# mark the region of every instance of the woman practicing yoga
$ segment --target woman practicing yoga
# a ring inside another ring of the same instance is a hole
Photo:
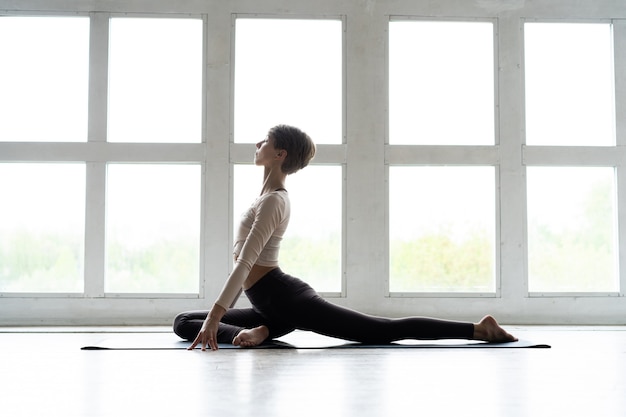
[[[494,317],[486,316],[478,323],[452,321],[423,317],[387,318],[368,315],[330,303],[322,298],[306,283],[281,271],[278,265],[279,246],[290,219],[290,200],[285,186],[286,176],[307,166],[315,153],[315,145],[307,134],[292,126],[280,125],[271,129],[265,139],[256,144],[255,165],[265,167],[261,194],[242,216],[234,246],[234,267],[221,292],[210,311],[192,311],[180,313],[174,320],[174,330],[177,335],[192,342],[189,351],[200,344],[203,349],[218,350],[218,343],[231,343],[238,346],[251,347],[284,335],[296,329],[307,330],[333,337],[369,344],[383,344],[404,339],[471,339],[492,342],[505,342],[518,340],[498,325]],[[231,308],[243,289],[253,308]]]

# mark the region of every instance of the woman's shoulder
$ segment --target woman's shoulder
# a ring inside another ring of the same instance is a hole
[[[264,206],[274,206],[283,207],[289,203],[289,198],[286,190],[280,189],[282,190],[276,190],[265,193],[258,197],[255,204],[257,207]]]
[[[288,200],[288,193],[283,189],[278,189],[280,190],[275,190],[265,193],[260,196],[259,196],[258,200],[279,200],[285,201],[283,200]]]

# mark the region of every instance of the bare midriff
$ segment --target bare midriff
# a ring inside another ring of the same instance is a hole
[[[268,273],[273,270],[277,268],[276,266],[263,266],[254,264],[249,273],[243,285],[243,289],[246,290],[250,288],[255,284]]]

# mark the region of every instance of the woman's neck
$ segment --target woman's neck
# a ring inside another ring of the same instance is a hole
[[[276,169],[272,169],[266,168],[264,174],[264,179],[262,188],[261,195],[274,191],[278,189],[284,189],[285,187],[286,174],[282,173],[281,168]]]

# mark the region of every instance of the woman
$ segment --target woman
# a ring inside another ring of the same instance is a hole
[[[256,144],[255,165],[264,167],[264,179],[260,196],[242,216],[234,247],[235,265],[211,311],[192,311],[179,314],[174,321],[174,332],[191,343],[190,351],[200,344],[204,351],[207,345],[213,350],[218,350],[218,343],[229,343],[244,347],[256,346],[267,340],[282,336],[296,329],[310,330],[325,335],[363,343],[378,344],[404,339],[470,339],[498,342],[517,340],[498,325],[491,316],[487,316],[478,323],[458,322],[420,317],[413,317],[394,319],[372,316],[332,304],[323,299],[307,284],[282,272],[278,266],[279,245],[287,227],[290,215],[290,203],[285,184],[287,176],[307,166],[315,153],[315,145],[307,134],[292,126],[280,125],[271,129],[264,140]],[[253,308],[231,309],[243,288]]]

